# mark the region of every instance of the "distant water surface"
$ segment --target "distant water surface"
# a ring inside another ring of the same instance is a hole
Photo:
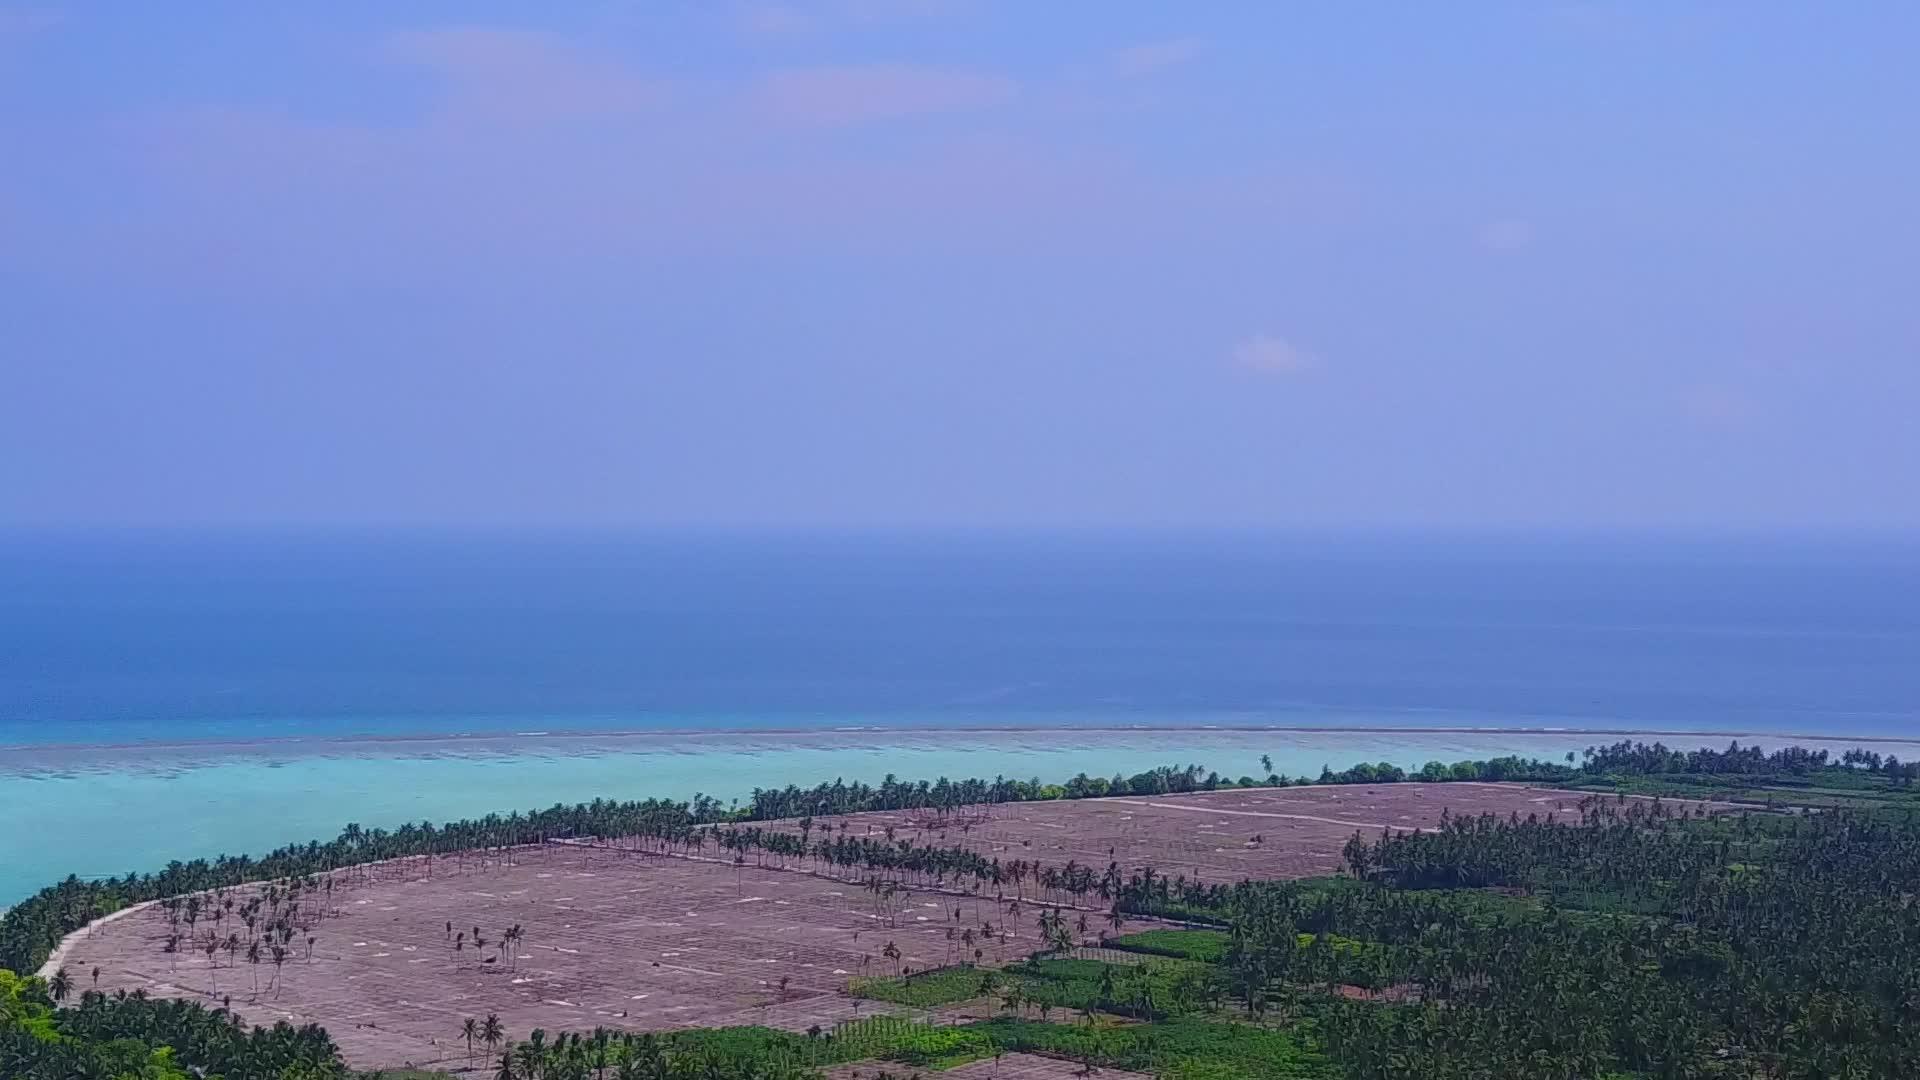
[[[844,776],[1104,773],[1192,759],[1237,776],[1265,751],[1293,769],[1535,750],[1556,756],[1602,737],[1518,734],[1521,729],[1613,729],[1920,738],[1920,549],[1903,541],[1786,542],[1200,538],[606,537],[12,535],[0,544],[0,805],[18,825],[0,839],[0,904],[67,870],[104,874],[328,833],[349,817],[372,826],[603,794],[745,794],[753,787]],[[1264,728],[1426,728],[1427,734],[1259,732]]]

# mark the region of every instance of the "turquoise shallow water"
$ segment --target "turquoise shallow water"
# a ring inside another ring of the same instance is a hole
[[[1920,546],[1909,538],[1829,541],[1421,537],[252,534],[0,535],[0,905],[70,872],[100,876],[333,835],[346,821],[388,826],[605,796],[745,796],[755,787],[826,780],[1011,775],[1057,779],[1191,761],[1233,775],[1255,772],[1262,752],[1293,775],[1383,758],[1402,765],[1512,753],[1550,757],[1615,737],[1536,734],[1572,728],[1920,737]],[[1224,731],[1252,726],[1342,728],[1339,732]],[[1725,743],[1727,734],[1666,740]]]
[[[906,779],[997,775],[1058,781],[1082,771],[1101,776],[1190,761],[1232,776],[1257,772],[1260,754],[1272,755],[1277,770],[1296,775],[1383,759],[1402,766],[1512,754],[1553,759],[1616,736],[1569,733],[1469,732],[1336,732],[1083,730],[899,731],[532,736],[482,740],[326,741],[13,749],[0,756],[0,813],[10,826],[0,836],[0,904],[12,902],[70,873],[92,877],[159,868],[171,859],[264,851],[288,842],[331,837],[347,822],[389,827],[409,821],[437,821],[598,797],[690,796],[700,791],[726,799],[746,797],[754,787],[808,785],[838,777],[875,783],[890,772]],[[1725,736],[1666,737],[1671,746],[1724,745]],[[1920,756],[1918,743],[1881,745],[1905,757]]]

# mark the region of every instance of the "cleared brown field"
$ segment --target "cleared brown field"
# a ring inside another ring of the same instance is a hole
[[[467,1050],[457,1034],[463,1018],[498,1013],[512,1036],[604,1025],[640,1029],[759,1023],[798,1030],[856,1016],[856,1002],[842,994],[849,976],[939,965],[952,955],[944,932],[953,922],[945,896],[915,894],[890,928],[860,887],[797,873],[556,845],[524,852],[515,866],[460,870],[443,860],[429,879],[417,865],[411,878],[336,891],[337,914],[318,923],[313,957],[290,959],[277,976],[271,964],[230,963],[219,953],[212,971],[202,955],[165,955],[168,922],[157,908],[109,925],[79,942],[66,961],[73,972],[102,967],[101,989],[145,987],[151,994],[217,1000],[230,994],[233,1008],[250,1023],[319,1022],[331,1031],[350,1062],[363,1067],[465,1063]],[[456,953],[444,930],[448,921],[468,934],[477,925],[489,942],[482,957],[469,946]],[[527,935],[514,956],[498,960],[500,931],[518,922]],[[1000,947],[1006,959],[1038,944],[1032,930]],[[903,953],[898,965],[882,954],[889,941]],[[977,906],[990,922],[999,909],[989,900]]]
[[[761,1023],[797,1031],[887,1009],[843,994],[848,976],[932,967],[964,958],[960,933],[1012,926],[1015,937],[986,944],[988,963],[1015,960],[1039,945],[1032,905],[1015,918],[991,898],[964,898],[920,888],[886,909],[863,887],[800,871],[558,844],[524,850],[512,866],[480,867],[472,860],[413,861],[334,893],[334,913],[319,922],[310,959],[303,944],[282,969],[193,953],[165,954],[168,921],[157,907],[99,927],[75,941],[64,962],[86,988],[97,965],[101,990],[144,988],[152,994],[231,1002],[249,1023],[317,1022],[327,1027],[355,1066],[464,1065],[468,1052],[458,1033],[463,1019],[498,1013],[511,1036],[605,1026],[638,1029]],[[1515,785],[1403,785],[1290,789],[1000,806],[968,828],[925,826],[920,814],[864,814],[818,821],[814,829],[885,832],[1051,865],[1119,863],[1216,880],[1294,877],[1334,871],[1353,831],[1432,826],[1447,806],[1453,813],[1572,812],[1579,796]],[[489,940],[482,954],[452,947],[446,924]],[[513,956],[493,944],[514,923],[526,932]],[[889,942],[901,952],[897,961],[883,954]]]
[[[1008,804],[993,807],[984,821],[964,827],[922,811],[874,812],[816,819],[815,834],[847,824],[849,835],[877,834],[892,826],[895,837],[923,844],[963,846],[1000,859],[1036,860],[1055,867],[1071,861],[1100,868],[1115,860],[1128,871],[1148,866],[1165,875],[1182,874],[1208,881],[1235,881],[1244,878],[1292,878],[1339,872],[1342,847],[1357,830],[1372,839],[1382,828],[1411,829],[1437,826],[1444,808],[1456,816],[1498,813],[1577,815],[1583,794],[1521,785],[1466,783],[1428,784],[1404,783],[1203,792],[1174,795]]]

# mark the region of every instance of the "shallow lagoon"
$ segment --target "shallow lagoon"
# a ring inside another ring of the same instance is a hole
[[[547,734],[453,738],[277,740],[159,745],[12,747],[0,753],[0,812],[11,825],[0,837],[0,903],[12,902],[70,873],[93,877],[156,869],[170,860],[268,850],[286,843],[334,836],[346,822],[389,827],[410,821],[439,821],[596,798],[688,797],[699,791],[727,800],[746,797],[756,787],[813,784],[836,777],[876,783],[890,773],[906,779],[1005,775],[1056,781],[1082,771],[1097,775],[1138,772],[1157,765],[1194,763],[1234,776],[1257,773],[1262,753],[1282,772],[1298,776],[1372,760],[1407,766],[1511,754],[1555,760],[1618,735],[1582,733],[1059,728],[1033,730],[904,730]],[[1724,745],[1728,735],[1663,736],[1673,746]],[[1879,745],[1904,757],[1920,755],[1919,742]]]

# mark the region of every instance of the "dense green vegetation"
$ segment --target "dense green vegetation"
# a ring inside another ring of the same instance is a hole
[[[1323,1055],[1313,1048],[1310,1024],[1282,1030],[1216,1020],[1176,1019],[1149,1024],[1056,1023],[1010,1016],[957,1026],[936,1026],[890,1017],[878,1017],[799,1035],[758,1027],[695,1030],[662,1034],[637,1034],[598,1029],[588,1033],[552,1036],[540,1031],[502,1052],[490,1074],[523,1080],[656,1079],[721,1080],[756,1078],[790,1080],[820,1067],[866,1060],[897,1063],[906,1074],[937,1070],[1010,1052],[1040,1053],[1102,1067],[1134,1069],[1176,1078],[1270,1080],[1335,1076]]]
[[[1163,958],[1129,966],[1082,959],[1033,959],[1008,969],[1006,986],[1000,992],[1003,1007],[1017,1013],[1029,1005],[1039,1011],[1043,1020],[1053,1008],[1089,1014],[1097,1010],[1145,1021],[1187,1015],[1217,1006],[1227,998],[1224,975],[1213,965]]]
[[[1607,775],[1668,774],[1773,778],[1865,775],[1910,788],[1920,777],[1920,762],[1903,764],[1897,757],[1859,748],[1846,751],[1836,761],[1826,751],[1787,746],[1767,754],[1758,747],[1742,747],[1736,740],[1725,752],[1706,749],[1685,752],[1669,749],[1659,743],[1649,744],[1626,741],[1587,750],[1583,772]]]
[[[971,1029],[989,1037],[998,1048],[1064,1057],[1085,1064],[1138,1071],[1179,1080],[1290,1080],[1339,1076],[1322,1051],[1318,1050],[1310,1022],[1282,1028],[1196,1019],[1177,1019],[1141,1025],[1065,1025],[1006,1018],[975,1024]]]
[[[1226,997],[1224,976],[1215,964],[1158,957],[1139,964],[1120,964],[1053,954],[1036,954],[1021,962],[997,970],[961,965],[898,977],[859,978],[849,981],[849,992],[859,997],[925,1008],[985,998],[1009,1013],[1020,1016],[1031,1010],[1047,1020],[1054,1012],[1090,1014],[1099,1011],[1147,1019],[1191,1013],[1218,1004]]]
[[[1024,1015],[1030,1010],[1046,1021],[1057,1011],[1062,1015],[1103,1012],[1148,1020],[1193,1013],[1218,1006],[1226,997],[1225,974],[1214,964],[1161,958],[1138,964],[1118,964],[1086,959],[1039,955],[997,971],[961,966],[903,977],[854,980],[848,989],[857,996],[923,1008],[983,998],[1012,1015]]]
[[[1920,881],[1920,826],[1913,817],[1836,812],[1794,817],[1687,820],[1654,805],[1590,807],[1579,821],[1460,819],[1439,832],[1356,840],[1347,853],[1356,873],[1375,884],[1334,906],[1295,907],[1277,890],[1233,914],[1240,947],[1230,960],[1240,986],[1257,986],[1261,1006],[1289,1004],[1287,987],[1324,980],[1324,970],[1286,966],[1298,953],[1271,945],[1275,935],[1290,939],[1303,916],[1366,939],[1400,945],[1388,973],[1408,999],[1386,1007],[1339,1006],[1322,1014],[1328,1045],[1356,1077],[1396,1077],[1409,1059],[1422,1062],[1420,1076],[1498,1075],[1585,1076],[1609,1070],[1644,1076],[1893,1077],[1920,1075],[1920,971],[1910,961],[1920,944],[1914,889]],[[1427,887],[1462,885],[1519,887],[1547,899],[1536,912],[1492,925],[1421,902]],[[1560,900],[1595,909],[1597,915],[1564,910]]]
[[[1626,743],[1590,750],[1579,765],[1503,760],[1405,771],[1372,765],[1319,777],[1323,783],[1391,783],[1406,779],[1524,779],[1606,790],[1571,817],[1447,818],[1439,831],[1355,836],[1345,849],[1350,876],[1293,882],[1202,882],[1141,870],[986,858],[969,850],[815,827],[759,824],[774,813],[924,807],[941,816],[972,800],[1009,801],[1237,786],[1191,766],[1108,780],[850,785],[756,793],[747,808],[723,808],[714,800],[595,803],[389,832],[348,827],[335,841],[286,848],[265,857],[178,863],[155,875],[57,885],[10,912],[0,926],[0,962],[30,970],[63,933],[122,905],[267,878],[280,884],[247,928],[247,943],[287,949],[315,899],[324,910],[325,871],[409,855],[472,851],[470,858],[510,860],[517,844],[571,836],[822,870],[865,880],[883,918],[907,889],[937,886],[1001,898],[1008,923],[1037,915],[1034,956],[996,971],[975,967],[979,943],[957,935],[948,967],[854,982],[859,995],[920,1008],[987,997],[999,1017],[943,1028],[883,1016],[802,1035],[750,1027],[645,1035],[605,1031],[508,1038],[494,1018],[474,1032],[498,1080],[798,1080],[825,1066],[869,1059],[897,1065],[902,1076],[1017,1050],[1195,1080],[1343,1077],[1725,1078],[1920,1077],[1920,815],[1913,766],[1869,752],[1697,751]],[[0,973],[0,1078],[345,1080],[332,1040],[318,1027],[245,1029],[227,1011],[133,995],[80,993],[64,972],[47,982]],[[1684,791],[1841,809],[1712,818],[1619,794]],[[1119,923],[1120,912],[1174,916],[1189,925],[1104,939],[1106,963],[1071,952]],[[172,925],[199,948],[189,902],[168,902]]]
[[[1734,743],[1725,751],[1673,751],[1659,744],[1622,743],[1589,749],[1579,773],[1567,782],[1569,786],[1601,791],[1727,800],[1773,807],[1860,808],[1903,805],[1920,808],[1920,761],[1903,763],[1896,757],[1862,749],[1848,750],[1836,761],[1825,752],[1788,747],[1769,753]]]
[[[993,1055],[999,1048],[987,1034],[965,1027],[941,1027],[888,1016],[879,1016],[798,1034],[762,1027],[695,1029],[663,1033],[632,1033],[600,1028],[584,1033],[533,1032],[524,1040],[510,1043],[495,1058],[489,1074],[499,1080],[640,1080],[796,1080],[821,1067],[874,1058],[922,1068],[942,1068]]]
[[[347,1073],[328,1034],[316,1025],[299,1028],[283,1023],[270,1028],[244,1029],[232,1014],[183,1001],[150,999],[143,995],[83,993],[74,1007],[56,1008],[55,996],[66,997],[66,987],[0,970],[0,1077],[15,1080],[185,1080],[196,1077],[249,1080],[345,1080]]]
[[[1106,941],[1108,947],[1154,955],[1174,957],[1216,964],[1225,959],[1232,942],[1231,935],[1222,931],[1202,929],[1159,929],[1123,935]]]
[[[989,972],[969,965],[959,965],[904,976],[856,977],[849,980],[848,991],[855,996],[897,1004],[927,1008],[964,1001],[992,993],[993,981]]]

